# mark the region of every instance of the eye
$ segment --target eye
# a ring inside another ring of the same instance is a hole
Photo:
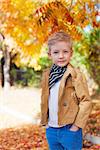
[[[56,54],[59,52],[57,51],[52,52],[55,54]]]
[[[64,50],[64,53],[68,53],[70,51]]]

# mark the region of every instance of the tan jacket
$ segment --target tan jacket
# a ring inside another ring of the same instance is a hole
[[[81,73],[79,69],[75,69],[71,64],[68,64],[67,69],[62,78],[61,79],[58,96],[58,125],[63,126],[61,125],[71,124],[75,123],[74,124],[81,128],[84,128],[86,124],[88,118],[92,108],[92,103],[89,95],[88,88],[85,77],[82,72]],[[44,71],[42,79],[42,85],[41,104],[41,124],[43,125],[47,125],[48,121],[48,111],[49,111],[48,107],[49,89],[48,83],[50,68]]]

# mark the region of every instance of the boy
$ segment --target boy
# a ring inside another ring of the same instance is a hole
[[[82,148],[82,130],[85,126],[88,118],[91,111],[92,106],[90,98],[86,81],[84,75],[77,69],[70,64],[70,60],[72,55],[72,43],[71,39],[69,35],[62,31],[53,34],[48,40],[48,46],[49,50],[48,55],[50,59],[52,59],[53,64],[50,68],[45,70],[43,74],[42,83],[41,105],[41,124],[46,127],[46,137],[49,145],[49,149],[52,150],[81,150]]]

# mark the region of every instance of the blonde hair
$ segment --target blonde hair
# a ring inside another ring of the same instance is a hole
[[[72,40],[69,34],[68,34],[63,31],[58,31],[60,32],[56,32],[49,37],[48,39],[48,43],[46,44],[48,44],[48,48],[51,49],[51,46],[60,41],[64,41],[68,43],[69,43],[71,49],[72,47]]]

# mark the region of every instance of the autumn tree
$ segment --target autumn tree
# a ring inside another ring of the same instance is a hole
[[[76,46],[78,51],[83,57],[84,55],[86,62],[86,66],[91,76],[98,85],[100,86],[100,77],[99,75],[100,69],[99,65],[100,61],[100,43],[99,45],[100,41],[100,29],[95,28],[95,29],[90,31],[89,33],[83,32],[83,36],[81,40],[79,42],[78,41]]]
[[[3,0],[1,3],[1,9],[0,7],[1,12],[1,16],[3,21],[2,26],[4,34],[9,34],[15,39],[18,44],[22,49],[22,51],[27,53],[29,55],[33,55],[38,54],[43,43],[45,42],[49,35],[56,31],[60,30],[64,30],[72,35],[72,37],[80,41],[81,35],[78,31],[78,27],[84,28],[85,27],[89,24],[90,24],[94,27],[98,27],[98,23],[96,21],[97,9],[96,11],[95,6],[97,2],[92,0],[67,0],[69,1],[59,0],[51,1],[47,4],[41,3],[38,1],[33,2],[33,0],[25,0],[27,1],[21,0]]]
[[[99,27],[99,22],[95,19],[98,15],[98,11],[97,7],[98,1],[90,0],[53,0],[55,1],[51,0],[45,2],[41,0],[41,1],[35,0],[37,1],[29,0],[25,0],[27,1],[21,0],[2,0],[2,2],[0,2],[0,12],[1,10],[0,19],[1,31],[6,37],[6,35],[10,35],[16,42],[20,48],[21,50],[21,56],[26,56],[28,60],[33,57],[36,61],[35,65],[36,65],[38,61],[41,48],[43,44],[47,40],[48,36],[57,31],[62,30],[69,33],[72,37],[75,40],[79,41],[82,39],[83,35],[80,31],[80,27],[83,31],[86,26],[91,25],[91,27],[95,29]],[[16,59],[17,65],[19,61],[20,60],[18,56]],[[33,62],[33,67],[34,65],[34,60]]]

